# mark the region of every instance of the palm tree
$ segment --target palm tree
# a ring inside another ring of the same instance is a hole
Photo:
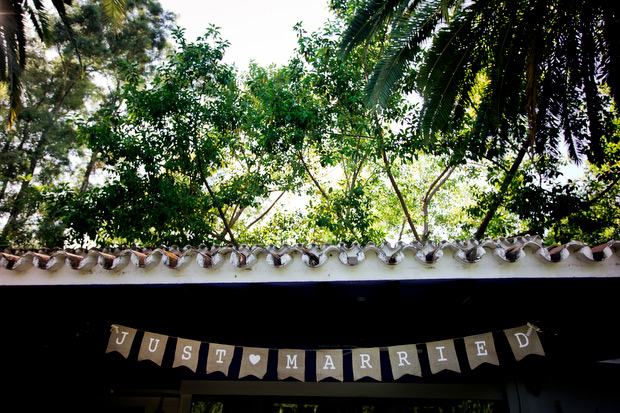
[[[22,73],[26,63],[26,50],[27,38],[24,20],[29,19],[41,40],[47,42],[50,37],[50,19],[42,0],[0,0],[0,83],[5,85],[8,89],[9,107],[9,114],[7,120],[8,126],[12,126],[14,120],[17,115],[21,100],[21,81]],[[120,25],[124,18],[125,0],[104,0],[104,9],[112,24]],[[53,6],[68,32],[70,39],[74,42],[74,46],[79,57],[72,29],[68,23],[66,6],[70,6],[73,0],[52,0]]]
[[[516,156],[475,236],[481,238],[528,151],[538,156],[557,157],[561,140],[567,144],[570,156],[578,163],[584,154],[592,164],[604,162],[603,144],[608,134],[604,114],[609,111],[608,96],[617,102],[620,91],[620,3],[601,0],[475,0],[468,2],[457,0],[421,0],[417,1],[369,0],[353,19],[340,45],[345,54],[384,29],[390,37],[390,45],[375,70],[368,86],[368,102],[371,107],[381,106],[404,82],[410,82],[421,95],[423,102],[418,128],[422,136],[428,139],[447,134],[462,127],[472,109],[476,115],[470,121],[469,145],[481,153],[500,146],[516,146]],[[421,64],[415,65],[414,59],[423,54]],[[428,40],[431,46],[424,52],[422,47]]]

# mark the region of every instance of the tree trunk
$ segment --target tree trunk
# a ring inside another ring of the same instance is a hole
[[[428,207],[432,198],[436,193],[445,183],[449,178],[455,169],[455,167],[447,166],[429,187],[423,199],[422,209],[423,215],[423,228],[422,239],[425,243],[428,240],[430,233],[428,226]]]
[[[11,179],[19,175],[21,171],[16,171],[17,168],[15,160],[11,158],[11,162],[3,166],[6,172],[2,178],[2,187],[0,190],[0,202],[4,199],[8,185]],[[4,146],[2,150],[3,153],[6,153],[10,151],[18,153],[22,151],[25,144],[29,136],[30,124],[28,121],[21,130],[22,139],[17,147],[13,149],[10,148],[10,139],[7,138],[7,141]]]
[[[94,171],[98,158],[98,156],[97,152],[92,151],[90,159],[85,171],[79,193],[85,193],[89,186],[89,180],[91,175]]]
[[[527,152],[530,142],[529,137],[524,142],[515,159],[510,170],[509,170],[505,176],[499,191],[495,195],[494,199],[476,232],[475,238],[479,240],[483,238],[489,224],[498,209],[504,200],[507,189],[512,182]]]
[[[387,156],[384,150],[381,150],[381,154],[385,165],[385,169],[393,189],[399,201],[404,214],[409,226],[413,233],[414,237],[417,241],[420,241],[420,238],[414,224],[413,223],[407,206],[404,198],[391,172],[391,170]]]
[[[13,230],[17,222],[18,217],[22,211],[24,204],[24,199],[30,183],[30,180],[24,180],[17,195],[13,201],[8,220],[4,227],[0,236],[0,241],[5,241],[10,232]],[[37,165],[42,156],[44,147],[47,142],[47,132],[49,131],[49,127],[42,132],[41,138],[38,143],[30,158],[30,164],[26,176],[33,176]]]

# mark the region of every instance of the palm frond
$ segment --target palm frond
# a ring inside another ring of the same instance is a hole
[[[375,69],[367,87],[367,100],[369,107],[384,106],[389,99],[398,83],[402,80],[407,69],[421,50],[420,45],[430,37],[434,31],[436,26],[443,17],[443,4],[446,0],[427,1],[420,10],[411,10],[403,16],[397,19],[390,34],[390,45],[380,60]]]
[[[126,5],[125,0],[103,0],[103,8],[104,14],[108,23],[117,28],[121,27],[125,21],[126,9]]]
[[[26,57],[24,28],[23,19],[23,10],[20,2],[13,2],[9,5],[8,2],[1,2],[0,11],[3,16],[0,28],[1,35],[2,61],[2,80],[7,86],[9,97],[9,113],[6,120],[7,127],[12,127],[20,106],[22,86],[21,81],[21,75],[25,66]]]
[[[83,74],[83,63],[80,51],[79,50],[76,37],[74,32],[69,21],[65,5],[71,5],[72,0],[52,0],[52,3],[56,9],[66,31],[69,39],[73,47],[80,66],[82,69]]]
[[[469,65],[475,44],[473,40],[475,33],[472,29],[474,13],[461,12],[455,16],[450,26],[442,29],[436,34],[431,48],[425,57],[425,61],[418,74],[418,86],[424,100],[419,127],[424,136],[428,137],[436,132],[444,130],[450,123],[452,115],[459,98],[466,95],[474,81]],[[462,82],[466,80],[466,85]]]
[[[602,54],[603,62],[602,67],[604,79],[610,89],[611,95],[616,102],[620,102],[620,3],[612,1],[601,1],[602,11],[602,31],[603,43]]]
[[[28,2],[24,4],[25,10],[28,14],[37,34],[42,41],[48,46],[51,38],[50,22],[48,13],[43,4],[40,0],[35,0],[31,2],[34,7],[31,7]]]
[[[403,10],[407,7],[409,2],[405,0],[369,0],[364,5],[357,13],[351,21],[342,37],[339,50],[342,56],[346,57],[355,47],[372,38],[380,29],[386,25],[393,16],[402,14]]]

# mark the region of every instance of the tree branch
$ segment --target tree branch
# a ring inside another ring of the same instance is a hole
[[[476,232],[475,239],[481,240],[490,222],[506,196],[506,192],[509,186],[513,181],[530,144],[531,144],[529,135],[524,141],[511,167],[511,168],[505,176],[499,191],[495,195],[494,199],[481,223]]]
[[[213,201],[213,203],[217,210],[219,216],[222,221],[226,231],[230,237],[230,241],[233,245],[238,247],[238,243],[235,238],[224,213],[218,202],[212,189],[208,182],[204,173],[201,157],[197,156],[198,167],[200,174],[201,178],[207,189]]]
[[[420,241],[420,238],[414,224],[413,223],[407,206],[404,198],[392,174],[389,162],[386,155],[385,151],[381,148],[381,153],[383,161],[384,161],[385,169],[391,184],[401,206],[403,212],[411,230],[412,230],[414,237],[417,241]]]
[[[319,183],[315,178],[311,172],[303,157],[303,155],[298,151],[297,150],[297,155],[301,162],[306,172],[310,177],[312,181],[321,193],[322,195],[325,199],[329,199],[328,195],[327,194],[323,189]]]
[[[432,198],[436,193],[439,188],[443,186],[455,169],[455,167],[447,166],[441,173],[432,183],[429,187],[423,199],[422,209],[423,213],[423,232],[422,237],[425,242],[428,238],[429,234],[428,223],[428,207]]]
[[[272,204],[259,216],[253,221],[251,223],[247,225],[246,229],[249,228],[262,219],[265,215],[269,213],[269,212],[282,197],[282,196],[287,192],[283,191],[282,192]]]
[[[317,188],[318,188],[325,200],[329,200],[329,196],[327,194],[320,185],[311,172],[307,164],[306,164],[300,151],[297,151],[297,155],[301,162],[304,168]],[[338,213],[338,217],[345,223],[348,230],[355,239],[360,239],[360,238],[351,227],[350,223],[348,221],[342,214]]]

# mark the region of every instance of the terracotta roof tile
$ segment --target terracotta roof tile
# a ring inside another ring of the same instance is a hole
[[[408,268],[441,266],[446,260],[454,259],[465,267],[486,264],[494,268],[502,264],[511,266],[522,261],[528,256],[532,256],[544,264],[552,265],[577,258],[577,262],[590,263],[605,262],[615,255],[618,261],[620,241],[611,241],[594,247],[575,241],[561,245],[544,246],[538,236],[522,236],[513,238],[445,241],[437,243],[402,242],[377,244],[369,243],[363,246],[357,243],[350,244],[260,245],[234,247],[230,246],[166,247],[137,249],[110,248],[106,249],[72,250],[5,251],[0,253],[0,275],[27,271],[33,268],[53,273],[64,267],[79,273],[91,272],[98,269],[115,272],[133,268],[148,270],[158,267],[181,271],[189,265],[195,265],[208,271],[213,271],[221,267],[227,261],[231,267],[247,271],[262,261],[262,268],[285,268],[298,259],[309,269],[317,269],[334,260],[348,267],[357,267],[365,261],[376,261],[388,267]]]

